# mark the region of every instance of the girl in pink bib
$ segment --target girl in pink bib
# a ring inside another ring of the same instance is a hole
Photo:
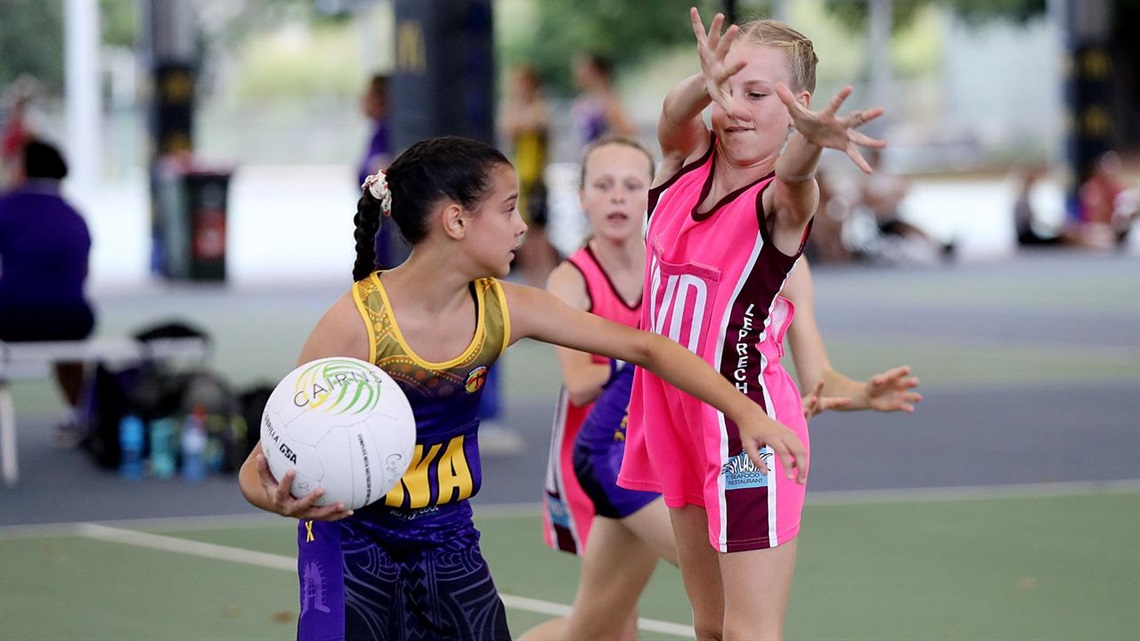
[[[707,32],[695,8],[690,13],[703,71],[682,81],[665,99],[657,130],[663,161],[651,192],[641,327],[672,338],[704,359],[807,447],[807,430],[796,385],[779,364],[778,345],[791,317],[791,307],[776,297],[802,251],[819,200],[815,172],[823,147],[842,149],[863,171],[871,171],[856,146],[879,148],[886,144],[854,130],[883,113],[879,108],[837,115],[851,88],[844,88],[822,111],[809,110],[817,60],[810,40],[780,21],[759,20],[721,32],[724,16],[716,15]],[[774,454],[760,434],[639,369],[633,383],[625,456],[618,483],[626,488],[662,492],[673,524],[683,581],[691,601],[697,638],[780,638],[795,564],[795,544],[807,475],[807,461]],[[701,113],[711,105],[711,132],[705,125]]]

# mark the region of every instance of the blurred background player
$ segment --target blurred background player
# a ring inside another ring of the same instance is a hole
[[[576,58],[573,65],[573,80],[579,92],[572,102],[571,113],[579,141],[583,147],[605,135],[612,134],[631,137],[636,135],[636,129],[625,109],[613,85],[612,64],[609,60],[595,53],[585,53]]]
[[[558,254],[547,238],[548,196],[544,175],[548,160],[551,115],[549,103],[542,91],[539,77],[533,68],[523,65],[512,69],[509,74],[506,94],[502,103],[498,121],[502,136],[510,149],[519,180],[519,211],[528,226],[517,260],[525,283],[535,286],[541,286],[558,260]]]
[[[677,566],[677,554],[667,511],[660,494],[627,490],[617,486],[616,477],[624,452],[627,410],[632,384],[632,367],[621,367],[607,382],[580,428],[573,447],[573,465],[578,482],[591,503],[586,509],[571,513],[592,518],[590,529],[580,529],[583,561],[580,581],[570,616],[550,620],[526,632],[520,639],[528,641],[544,641],[611,638],[637,639],[637,603],[660,559]],[[810,390],[801,402],[806,419],[826,410],[870,410],[911,413],[923,397],[915,389],[919,383],[908,366],[895,367],[858,382],[832,368],[814,314],[814,286],[806,259],[801,259],[777,299],[781,321],[771,327],[760,349],[776,364],[783,356],[786,331],[801,389]]]
[[[632,327],[638,326],[646,249],[642,236],[654,161],[647,150],[631,139],[607,135],[588,145],[582,156],[578,198],[591,230],[583,246],[553,270],[546,289],[568,305]],[[582,555],[594,512],[573,471],[573,449],[580,425],[614,372],[610,359],[559,347],[557,353],[563,383],[556,406],[548,463],[543,512],[545,540],[552,548]]]
[[[374,74],[369,80],[367,88],[361,98],[361,109],[371,126],[368,145],[358,167],[357,186],[363,184],[367,177],[387,167],[392,161],[388,91],[389,78],[382,74]],[[382,221],[375,240],[377,266],[381,268],[390,268],[403,258],[404,252],[394,245],[396,240],[391,221]]]

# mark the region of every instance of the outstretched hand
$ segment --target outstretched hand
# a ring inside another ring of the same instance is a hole
[[[872,377],[867,381],[864,390],[869,408],[883,412],[900,411],[911,413],[915,410],[914,404],[922,401],[922,395],[912,390],[920,384],[918,378],[910,375],[911,370],[910,366],[901,366],[886,371]]]
[[[261,484],[272,503],[272,511],[286,517],[311,520],[336,521],[350,516],[354,513],[342,503],[338,503],[320,506],[314,504],[325,493],[322,487],[302,498],[294,498],[289,491],[296,474],[295,469],[286,472],[280,482],[275,479],[269,469],[266,457],[260,451],[256,456],[258,472]]]
[[[809,141],[821,147],[835,149],[845,152],[850,159],[867,174],[872,173],[872,168],[859,151],[859,147],[880,149],[886,146],[886,142],[866,135],[855,129],[881,116],[884,111],[881,107],[855,111],[843,116],[838,115],[839,108],[852,92],[852,88],[848,86],[839,91],[826,108],[816,111],[811,111],[797,100],[786,84],[779,82],[776,88],[777,94],[786,107],[794,122],[795,129]]]
[[[716,14],[706,31],[697,9],[693,7],[690,11],[692,26],[697,42],[702,74],[705,79],[708,93],[711,99],[729,115],[746,118],[747,114],[736,108],[728,80],[746,66],[747,62],[740,59],[735,65],[729,65],[726,60],[729,50],[739,31],[737,25],[731,25],[722,35],[721,31],[725,18],[721,13]]]

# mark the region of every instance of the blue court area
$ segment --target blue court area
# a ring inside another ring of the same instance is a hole
[[[812,421],[812,474],[787,629],[788,639],[1140,639],[1140,351],[1140,257],[1060,252],[1028,254],[920,270],[855,267],[814,269],[820,326],[836,368],[860,378],[904,362],[914,367],[926,399],[914,415],[825,414]],[[0,639],[292,639],[298,608],[292,523],[257,513],[243,502],[230,476],[190,485],[176,480],[128,482],[96,468],[82,451],[51,447],[50,429],[61,410],[53,388],[44,382],[15,384],[22,480],[15,488],[0,488]],[[484,455],[485,485],[475,504],[483,544],[516,634],[568,607],[576,585],[576,560],[543,547],[538,507],[558,374],[551,347],[526,343],[514,346],[502,363],[503,411],[497,424],[513,436],[509,447],[492,446]],[[309,328],[346,282],[299,286],[143,286],[100,292],[101,332],[114,335],[167,316],[193,319],[215,336],[214,367],[240,385],[288,372]],[[689,610],[676,569],[662,565],[641,605],[643,639],[686,638]]]

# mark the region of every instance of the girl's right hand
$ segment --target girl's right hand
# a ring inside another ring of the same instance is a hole
[[[721,30],[725,19],[723,14],[717,13],[706,31],[697,9],[693,6],[690,11],[692,26],[697,42],[702,74],[705,79],[710,99],[720,106],[728,115],[737,115],[731,88],[728,80],[746,66],[747,61],[741,59],[731,66],[725,61],[729,51],[739,31],[737,25],[731,25],[722,35]]]
[[[353,511],[347,508],[341,503],[319,506],[313,504],[325,493],[322,487],[304,497],[299,499],[291,496],[290,489],[297,472],[293,470],[287,470],[280,483],[273,477],[269,469],[267,460],[263,453],[258,452],[256,456],[257,468],[261,484],[271,504],[271,511],[286,517],[309,520],[336,521],[352,515]]]

